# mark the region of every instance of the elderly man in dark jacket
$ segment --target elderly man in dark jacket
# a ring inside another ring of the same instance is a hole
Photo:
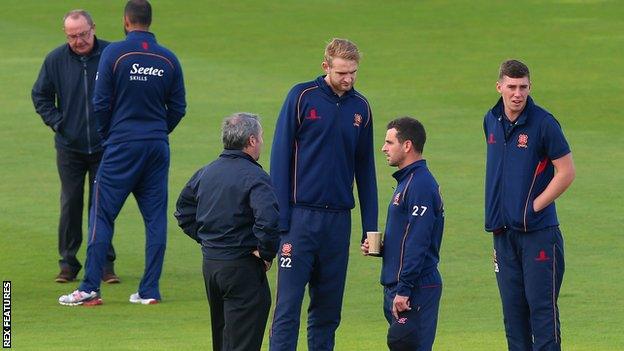
[[[56,48],[47,55],[32,90],[32,98],[36,111],[47,125],[55,132],[55,144],[57,152],[57,165],[61,183],[61,208],[58,241],[60,273],[56,277],[56,282],[63,283],[75,280],[82,266],[75,256],[82,242],[82,223],[85,175],[89,173],[89,204],[91,204],[91,189],[102,155],[101,141],[96,131],[95,122],[93,115],[92,98],[96,74],[101,52],[109,43],[95,37],[95,25],[90,14],[83,10],[72,10],[65,15],[63,21],[67,43]],[[109,283],[119,283],[119,278],[114,274],[113,264],[115,253],[111,244],[107,254],[107,263],[104,268],[102,280]]]
[[[203,272],[212,321],[213,350],[260,350],[271,302],[270,292],[265,272],[269,269],[276,253],[279,240],[278,227],[278,205],[269,176],[256,161],[259,159],[263,142],[262,129],[256,115],[245,113],[237,113],[225,119],[222,131],[224,150],[218,159],[197,171],[183,189],[177,202],[175,215],[180,226],[186,234],[201,244],[203,255]]]

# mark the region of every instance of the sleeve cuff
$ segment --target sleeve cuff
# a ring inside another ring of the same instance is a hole
[[[280,218],[278,224],[278,228],[280,232],[288,232],[289,230],[289,220],[285,218]]]
[[[276,254],[277,253],[264,250],[260,250],[259,248],[259,254],[261,258],[265,261],[269,262],[273,260],[275,257]]]
[[[411,295],[412,287],[404,283],[399,282],[397,285],[397,287],[396,294],[402,296],[409,296]]]

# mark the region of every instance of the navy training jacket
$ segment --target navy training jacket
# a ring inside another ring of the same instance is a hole
[[[355,205],[353,193],[354,177],[357,185],[362,217],[363,232],[377,230],[378,210],[377,187],[375,174],[372,114],[367,99],[354,89],[346,92],[340,97],[334,93],[325,81],[323,75],[315,80],[298,84],[291,89],[286,98],[277,121],[271,153],[271,178],[276,190],[280,211],[280,230],[287,231],[290,224],[291,207],[298,206],[321,210],[351,210]]]
[[[485,193],[485,231],[496,232],[507,228],[524,232],[539,230],[558,225],[555,203],[552,203],[537,213],[533,211],[533,200],[543,192],[554,176],[554,168],[552,161],[570,153],[570,149],[558,122],[549,112],[535,104],[529,95],[525,108],[513,125],[505,118],[502,98],[486,113],[483,124],[487,149]]]
[[[126,40],[112,43],[103,51],[98,68],[93,101],[95,115],[100,135],[104,141],[104,145],[121,142],[150,139],[168,140],[168,135],[176,126],[185,114],[186,103],[182,70],[177,58],[171,51],[159,45],[153,33],[141,31],[132,31],[127,34]]]
[[[396,284],[396,294],[403,296],[409,296],[412,289],[416,287],[419,278],[436,270],[439,262],[439,255],[444,227],[444,209],[439,186],[427,167],[425,160],[420,160],[392,174],[397,181],[397,186],[389,206],[383,246],[383,260],[381,278],[381,284],[385,286],[392,286]]]
[[[197,171],[182,190],[177,202],[175,215],[179,225],[188,236],[201,243],[205,259],[229,260],[248,256],[257,248],[262,259],[270,261],[275,257],[279,241],[277,200],[268,175],[252,157],[240,150],[224,150],[218,159]]]
[[[46,56],[31,92],[31,97],[36,111],[50,128],[55,131],[55,147],[85,154],[91,154],[102,151],[101,138],[97,133],[92,101],[96,73],[101,54],[104,48],[110,43],[95,37],[93,50],[89,55],[81,56],[73,52],[68,44],[63,44],[52,51]]]

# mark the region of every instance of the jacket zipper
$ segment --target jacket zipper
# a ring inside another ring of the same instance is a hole
[[[342,139],[340,138],[336,138],[336,133],[342,133],[341,128],[341,117],[340,119],[341,113],[341,109],[342,97],[338,96],[337,99],[335,106],[336,104],[336,110],[335,115],[333,121],[334,132],[332,135],[333,139],[334,137],[334,141],[337,139]],[[337,157],[335,153],[332,153],[332,169],[336,169],[336,157]],[[329,209],[329,205],[326,203],[324,207]],[[352,186],[353,188],[353,183]]]
[[[504,177],[506,166],[507,142],[508,138],[506,130],[504,123],[505,123],[504,118],[501,114],[499,117],[499,127],[502,128],[503,140],[503,147],[502,170],[502,175],[500,185],[501,190],[500,191],[501,196],[500,200],[501,212],[504,222],[502,227],[507,227],[508,223],[509,222],[505,213],[505,207],[504,203],[505,195],[504,197],[505,188],[504,184],[506,177]]]
[[[91,154],[92,150],[90,134],[90,119],[89,110],[88,83],[87,64],[86,57],[82,57],[81,59],[83,63],[83,79],[84,85],[85,99],[86,125],[87,135],[88,149],[88,153]]]

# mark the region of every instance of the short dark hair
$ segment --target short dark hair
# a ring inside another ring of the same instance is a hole
[[[522,78],[526,77],[530,79],[530,75],[529,68],[523,63],[519,61],[514,59],[510,59],[503,62],[500,67],[498,80],[502,80],[504,76],[512,78]]]
[[[387,130],[394,128],[397,130],[397,139],[402,143],[409,139],[414,147],[415,151],[422,154],[424,149],[424,145],[426,141],[426,133],[423,124],[416,119],[411,117],[406,116],[404,117],[400,117],[389,122],[387,126]]]
[[[225,118],[222,124],[222,140],[225,149],[237,150],[241,150],[248,146],[249,146],[249,139],[252,135],[258,138],[262,129],[259,120],[259,116],[255,114],[246,112],[233,113],[231,116]]]
[[[124,14],[128,19],[130,23],[135,24],[147,26],[149,27],[151,25],[152,17],[152,9],[150,3],[146,0],[131,0],[127,2],[124,10]]]

